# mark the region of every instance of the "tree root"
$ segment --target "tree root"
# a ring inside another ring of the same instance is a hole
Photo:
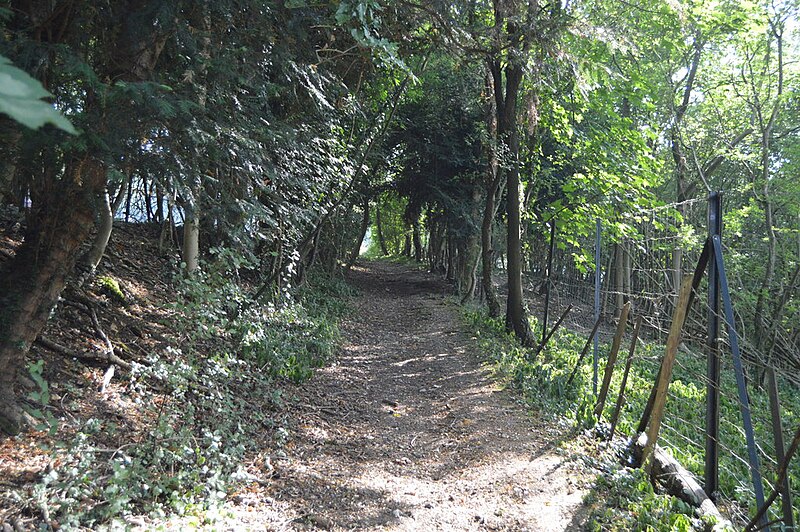
[[[40,336],[35,343],[52,351],[68,357],[94,362],[102,362],[119,365],[121,368],[130,369],[131,367],[130,363],[120,358],[111,350],[100,352],[81,352],[75,351],[65,346],[43,336]]]
[[[7,391],[0,391],[0,433],[11,436],[15,436],[28,427],[34,426],[35,423],[31,416],[25,412],[17,402],[13,395]]]

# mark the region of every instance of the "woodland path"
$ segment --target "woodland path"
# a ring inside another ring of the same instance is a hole
[[[473,351],[475,344],[459,321],[458,308],[445,297],[451,289],[437,277],[405,266],[374,261],[352,271],[351,280],[360,292],[354,303],[354,311],[344,324],[345,346],[335,365],[319,370],[311,381],[286,392],[294,412],[290,437],[283,450],[286,456],[271,458],[272,476],[265,493],[238,496],[236,524],[276,530],[475,530],[556,531],[581,529],[584,519],[581,469],[557,452],[557,443],[565,436],[564,429],[539,419],[494,382]]]

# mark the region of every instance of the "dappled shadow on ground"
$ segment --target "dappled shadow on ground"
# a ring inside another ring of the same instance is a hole
[[[291,527],[345,530],[353,528],[411,530],[574,530],[581,501],[581,470],[552,450],[565,435],[564,429],[538,419],[492,381],[474,350],[474,343],[458,321],[457,310],[447,299],[449,287],[432,275],[397,264],[373,263],[354,270],[351,281],[360,291],[353,314],[345,325],[346,343],[337,364],[319,371],[312,381],[291,391],[289,402],[301,413],[296,419],[293,436],[285,446],[286,457],[274,459],[275,476],[269,487],[273,511],[286,516]]]

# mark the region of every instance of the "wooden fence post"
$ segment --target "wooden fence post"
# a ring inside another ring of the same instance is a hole
[[[649,459],[655,449],[663,416],[669,385],[672,375],[673,366],[681,338],[681,334],[690,301],[690,295],[692,291],[692,283],[693,275],[685,275],[682,281],[678,300],[675,308],[669,335],[667,340],[666,349],[658,379],[655,386],[655,394],[647,437],[647,442],[642,455],[642,464],[649,471],[650,466]]]
[[[611,427],[611,431],[609,439],[613,439],[614,435],[625,396],[625,390],[634,355],[638,339],[639,332],[642,321],[642,316],[640,313],[637,317],[634,328],[631,344],[626,362],[623,376],[614,412],[612,416]]]
[[[569,386],[573,380],[580,366],[588,352],[589,347],[592,343],[592,341],[595,336],[600,324],[601,319],[598,317],[582,350],[574,368],[567,382],[567,386]]]
[[[599,393],[598,398],[594,412],[594,414],[598,419],[602,413],[610,384],[613,370],[624,333],[631,305],[630,300],[623,305],[616,333],[614,337],[606,366],[602,385]]]
[[[767,366],[767,383],[773,428],[773,435],[776,458],[778,464],[784,463],[785,459],[785,449],[780,411],[780,401],[778,391],[778,387],[777,376],[773,367]],[[795,530],[795,522],[793,513],[792,494],[788,475],[783,475],[782,482],[776,484],[776,489],[780,489],[784,525],[787,530]]]

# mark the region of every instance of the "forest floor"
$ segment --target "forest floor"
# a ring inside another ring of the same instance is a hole
[[[461,309],[449,296],[453,288],[440,278],[412,266],[384,261],[363,263],[351,272],[349,282],[359,291],[342,326],[343,345],[335,361],[302,384],[276,383],[283,390],[264,391],[264,397],[246,397],[250,410],[262,410],[277,421],[252,443],[260,452],[246,458],[242,465],[254,476],[228,493],[216,517],[171,517],[124,516],[125,527],[174,530],[205,526],[218,530],[513,530],[548,531],[581,529],[590,511],[583,501],[599,471],[572,457],[586,453],[568,426],[530,409],[493,377],[459,314]],[[46,475],[67,463],[69,444],[91,419],[106,428],[91,441],[102,452],[151,442],[156,418],[166,399],[159,387],[140,396],[127,372],[114,377],[103,392],[107,364],[98,359],[79,360],[36,344],[30,359],[44,359],[43,378],[50,383],[50,410],[59,420],[56,434],[33,430],[14,438],[0,439],[0,529],[30,530],[50,526],[37,491]],[[170,328],[170,256],[159,252],[157,231],[123,223],[113,235],[101,271],[119,280],[130,302],[122,306],[94,282],[83,299],[97,309],[100,326],[111,335],[121,358],[144,364],[149,353],[164,353],[168,346],[181,344],[181,336]],[[43,335],[81,354],[103,350],[91,320],[78,304],[63,304]],[[0,261],[12,256],[20,240],[17,228],[0,233]],[[99,459],[87,472],[92,482],[108,478],[110,465]],[[269,396],[276,391],[284,398],[276,403]]]
[[[407,266],[385,262],[371,262],[351,272],[351,281],[359,290],[352,314],[343,325],[345,344],[335,364],[317,371],[311,381],[286,391],[287,401],[293,401],[291,438],[271,461],[272,481],[257,492],[235,495],[233,513],[224,526],[275,529],[480,530],[553,531],[582,529],[589,510],[581,503],[596,472],[586,471],[584,463],[571,460],[561,444],[570,438],[569,429],[531,411],[493,379],[459,318],[458,307],[446,298],[451,288],[437,277]]]

